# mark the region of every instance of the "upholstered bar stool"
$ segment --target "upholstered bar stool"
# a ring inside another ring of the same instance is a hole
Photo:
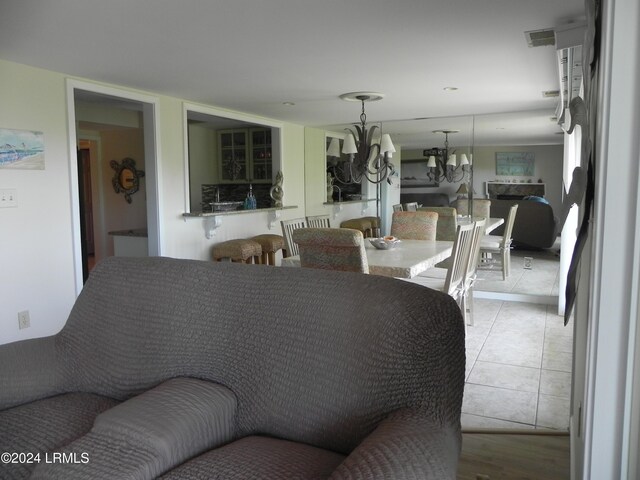
[[[356,218],[352,219],[341,222],[340,227],[343,228],[348,228],[358,230],[363,233],[364,238],[372,237],[372,224],[370,219],[366,218]]]
[[[252,263],[261,264],[262,248],[259,242],[249,239],[236,239],[219,243],[213,246],[212,253],[213,259],[216,261],[220,261],[224,259],[229,259],[234,262]]]
[[[250,239],[260,244],[262,251],[262,264],[269,265],[275,265],[275,255],[278,250],[284,249],[285,245],[283,236],[274,234],[262,234],[253,237]]]
[[[380,226],[381,228],[381,221],[380,217],[374,216],[368,216],[366,217],[362,217],[363,220],[369,220],[371,223],[371,237],[380,237],[381,235]]]

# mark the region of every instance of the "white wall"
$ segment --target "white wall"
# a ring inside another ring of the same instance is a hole
[[[0,282],[0,344],[22,339],[53,334],[61,328],[75,299],[71,225],[71,207],[69,169],[69,149],[66,122],[66,100],[64,75],[11,63],[0,60],[0,127],[6,128],[43,131],[45,144],[45,170],[0,170],[0,188],[13,188],[17,190],[18,208],[0,208],[0,268],[2,272]],[[18,330],[17,312],[29,309],[31,318],[31,329]]]

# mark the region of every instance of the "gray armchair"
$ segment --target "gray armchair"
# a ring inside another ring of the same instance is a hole
[[[206,478],[455,479],[461,442],[460,415],[464,381],[464,324],[456,303],[444,294],[394,279],[353,273],[155,258],[112,258],[98,264],[77,300],[63,330],[55,336],[0,346],[0,451],[31,452],[51,456],[54,451],[76,462],[0,464],[1,478],[93,479],[128,478]]]

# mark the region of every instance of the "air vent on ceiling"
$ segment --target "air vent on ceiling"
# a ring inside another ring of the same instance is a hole
[[[541,95],[545,98],[555,98],[559,96],[560,95],[560,91],[558,90],[551,90],[547,91],[543,91]]]
[[[524,32],[527,43],[529,47],[551,46],[555,45],[555,33],[553,29],[545,29],[541,30],[530,31]]]

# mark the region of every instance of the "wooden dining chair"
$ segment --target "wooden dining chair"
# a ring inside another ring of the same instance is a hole
[[[483,269],[492,268],[497,265],[501,268],[503,280],[510,275],[511,259],[510,253],[512,246],[512,233],[516,215],[517,214],[518,204],[514,204],[510,208],[502,236],[492,235],[486,235],[480,243],[480,262],[478,268]]]
[[[281,226],[283,235],[285,242],[285,247],[283,250],[283,257],[285,258],[290,256],[294,256],[299,254],[298,246],[292,239],[292,232],[300,228],[307,228],[307,222],[306,218],[294,218],[296,219],[284,220],[281,221]]]
[[[463,313],[463,300],[466,275],[472,248],[474,232],[474,224],[470,223],[465,225],[458,225],[455,239],[453,243],[451,258],[452,258],[451,266],[446,270],[446,274],[444,278],[437,276],[431,277],[422,274],[407,280],[407,281],[425,286],[446,293],[455,299]]]
[[[318,215],[314,216],[307,216],[306,219],[308,227],[313,228],[331,228],[330,221],[330,215]]]
[[[401,239],[426,240],[431,240],[435,241],[437,232],[438,214],[434,212],[419,211],[411,212],[393,212],[391,228],[390,234],[395,237]]]
[[[301,267],[336,270],[363,273],[369,273],[367,258],[364,245],[364,238],[361,231],[344,228],[337,229],[327,228],[301,228],[293,231],[293,241],[299,246],[300,263]]]

